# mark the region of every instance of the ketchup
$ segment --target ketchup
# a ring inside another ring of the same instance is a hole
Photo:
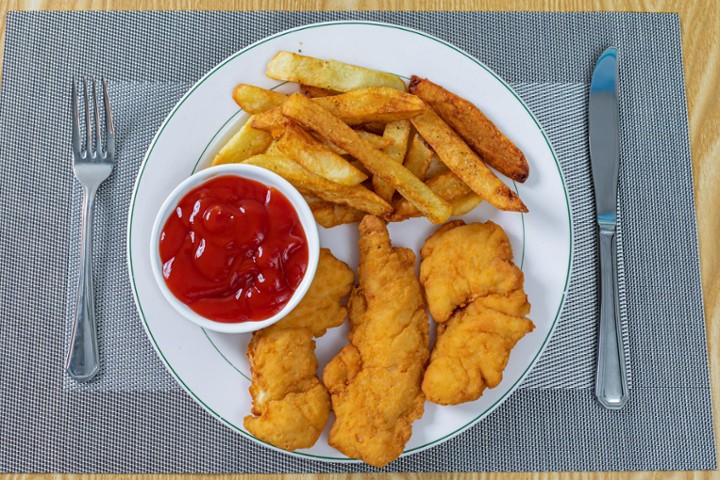
[[[207,181],[184,196],[166,222],[160,235],[159,249],[165,282],[172,293],[195,312],[211,320],[228,323],[264,320],[276,314],[288,302],[304,276],[308,263],[308,249],[306,236],[296,212],[287,198],[276,189],[255,181],[233,176],[221,176]]]

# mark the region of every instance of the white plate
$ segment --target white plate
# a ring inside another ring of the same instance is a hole
[[[525,287],[533,308],[530,315],[537,328],[520,341],[512,353],[501,384],[474,402],[445,408],[427,402],[423,418],[415,422],[405,453],[417,452],[447,440],[477,423],[503,402],[529,372],[548,342],[563,307],[571,263],[571,231],[568,196],[557,159],[536,119],[509,86],[483,64],[452,45],[424,33],[388,24],[352,21],[315,24],[283,32],[257,42],[226,59],[195,84],[171,112],[152,141],[138,175],[129,212],[128,239],[129,272],[137,307],[150,341],[173,376],[192,398],[227,426],[259,442],[243,429],[243,418],[251,409],[249,369],[245,351],[250,335],[208,333],[180,316],[163,298],[152,275],[148,248],[152,223],[165,197],[190,174],[208,164],[222,139],[246,118],[230,97],[234,86],[240,82],[291,92],[293,87],[267,78],[264,73],[267,63],[279,49],[353,63],[409,77],[412,73],[429,78],[477,104],[527,155],[531,172],[526,184],[511,184],[529,208],[529,214],[499,212],[485,203],[464,217],[467,222],[492,220],[503,227],[511,239],[516,262],[525,272]],[[347,225],[320,231],[320,243],[353,267],[357,267],[357,225]],[[417,252],[427,236],[436,228],[423,218],[389,225],[394,245],[412,248]],[[346,341],[346,326],[334,329],[316,343],[321,369]],[[327,444],[327,429],[314,447],[289,454],[329,461],[352,461]]]

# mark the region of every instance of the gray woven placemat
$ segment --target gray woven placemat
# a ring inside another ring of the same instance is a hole
[[[121,472],[314,472],[373,471],[372,467],[301,460],[256,446],[214,420],[174,384],[151,349],[134,310],[125,267],[125,224],[130,190],[145,149],[163,118],[189,85],[225,57],[253,41],[286,28],[318,21],[354,18],[387,21],[424,30],[461,47],[490,66],[513,85],[545,127],[561,163],[571,196],[575,251],[574,268],[564,312],[550,346],[520,390],[483,422],[447,443],[390,464],[388,471],[715,469],[711,412],[678,18],[672,14],[403,13],[124,13],[10,13],[8,19],[0,110],[0,240],[7,259],[0,267],[3,294],[0,304],[0,471]],[[623,52],[621,64],[622,165],[620,187],[622,312],[632,364],[632,401],[620,412],[607,412],[595,402],[592,391],[596,309],[595,237],[586,135],[586,93],[593,62],[600,52],[613,43]],[[96,277],[103,372],[96,382],[79,388],[65,378],[61,368],[68,327],[68,296],[74,289],[78,190],[70,172],[68,87],[72,76],[107,75],[118,129],[119,161],[112,178],[102,187],[99,203]]]

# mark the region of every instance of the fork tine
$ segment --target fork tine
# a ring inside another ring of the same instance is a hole
[[[102,81],[104,98],[105,114],[106,136],[106,149],[108,155],[113,156],[115,152],[115,132],[111,110],[106,80],[103,76]]]
[[[86,132],[86,150],[88,156],[93,156],[93,148],[91,134],[91,126],[90,121],[89,106],[90,98],[88,94],[87,81],[84,77],[83,79],[84,91],[85,122]]]
[[[73,148],[76,153],[80,153],[79,110],[77,88],[77,80],[73,77],[72,86],[72,142]]]
[[[95,130],[95,150],[98,155],[102,156],[102,150],[101,127],[99,117],[98,100],[95,82],[94,79],[92,83],[93,99],[94,110]]]

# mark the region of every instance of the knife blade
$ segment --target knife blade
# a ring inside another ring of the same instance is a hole
[[[618,306],[616,244],[615,232],[616,228],[617,190],[619,164],[619,129],[617,48],[609,47],[598,59],[592,75],[589,99],[589,133],[590,153],[599,231],[600,305],[600,320],[596,382],[596,396],[601,404],[609,409],[621,409],[629,399],[625,353],[623,346]]]

